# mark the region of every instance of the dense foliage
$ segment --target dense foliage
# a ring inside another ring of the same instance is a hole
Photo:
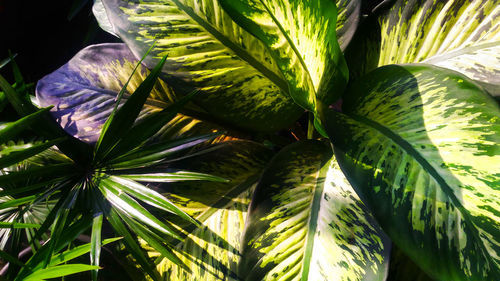
[[[1,273],[7,280],[43,280],[78,273],[84,279],[183,280],[500,280],[500,59],[500,0],[396,0],[392,1],[334,0],[299,1],[295,0],[95,0],[93,11],[101,27],[124,42],[88,46],[57,70],[38,81],[34,96],[12,57],[4,61],[14,66],[14,85],[0,76],[0,109],[13,109],[21,118],[0,124],[0,257],[5,263]],[[105,251],[112,252],[114,263],[102,258]]]

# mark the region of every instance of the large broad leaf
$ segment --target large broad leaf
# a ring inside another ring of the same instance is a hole
[[[388,66],[377,69],[356,82],[347,95],[343,108],[344,114],[333,112],[327,113],[327,130],[335,146],[340,149],[337,157],[348,178],[361,193],[366,204],[371,208],[380,224],[398,247],[432,277],[441,280],[500,280],[500,146],[500,110],[497,104],[471,80],[459,73],[434,66],[418,65]]]
[[[113,30],[130,48],[137,57],[141,57],[156,39],[157,45],[151,52],[153,58],[147,58],[144,63],[150,68],[155,65],[159,57],[168,56],[164,71],[166,80],[181,93],[197,88],[204,92],[195,98],[196,102],[212,115],[222,121],[241,127],[254,130],[271,131],[286,127],[298,118],[302,110],[295,105],[287,93],[288,87],[286,82],[269,53],[261,42],[235,24],[231,18],[223,11],[216,1],[208,0],[168,0],[130,1],[104,0],[99,4],[104,7],[106,14],[96,14],[97,19],[104,24],[111,23]]]
[[[102,127],[114,108],[117,96],[120,91],[131,75],[138,61],[125,44],[101,44],[90,46],[82,50],[66,64],[54,72],[46,76],[38,82],[36,92],[40,106],[54,105],[51,112],[64,129],[72,135],[88,142],[97,142]],[[199,120],[179,114],[164,127],[169,128],[175,128],[175,135],[169,134],[170,137],[190,136],[212,132],[214,125],[201,124]],[[172,91],[162,80],[158,80],[150,95],[141,113],[141,117],[153,112],[158,112],[176,99]],[[149,73],[148,69],[141,64],[128,83],[124,96],[125,100],[141,84]]]
[[[254,187],[260,173],[273,153],[261,145],[246,141],[234,141],[216,145],[218,149],[202,156],[175,164],[176,168],[181,168],[189,167],[191,170],[211,174],[230,179],[229,183],[206,182],[202,184],[194,182],[170,183],[160,187],[169,199],[197,220],[202,226],[180,224],[182,231],[188,236],[182,242],[178,242],[173,250],[188,268],[183,268],[164,258],[159,261],[157,268],[164,280],[235,280],[237,265],[241,255],[239,251],[248,207],[250,203]],[[159,256],[159,252],[151,248],[147,248],[151,256]]]
[[[242,258],[239,268],[239,275],[243,280],[385,280],[390,248],[390,242],[357,195],[343,174],[329,147],[317,141],[304,141],[287,146],[275,157],[266,169],[257,187],[250,209],[243,241]]]
[[[500,95],[500,76],[498,72],[500,65],[500,0],[454,0],[448,1],[426,0],[398,0],[391,9],[379,19],[382,34],[378,65],[384,65],[398,63],[411,63],[422,62],[444,67],[458,71],[475,80],[480,81],[491,94]]]
[[[223,6],[239,25],[243,27],[261,40],[267,46],[288,83],[290,93],[296,103],[309,110],[314,112],[331,103],[337,99],[343,91],[347,81],[348,71],[337,40],[336,31],[337,10],[334,0],[319,0],[309,1],[287,0],[246,1],[242,0],[219,0]]]

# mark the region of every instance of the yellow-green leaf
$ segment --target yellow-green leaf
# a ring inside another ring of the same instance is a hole
[[[391,9],[380,18],[381,36],[380,55],[378,61],[378,65],[409,63],[427,63],[458,71],[475,80],[482,82],[490,93],[500,96],[500,76],[498,72],[500,68],[500,0],[452,0],[448,1],[426,0],[398,0]]]
[[[290,94],[296,103],[308,110],[316,112],[326,105],[335,101],[341,94],[347,81],[348,73],[344,58],[337,41],[336,30],[337,10],[334,0],[324,0],[303,1],[295,0],[266,0],[262,1],[226,0],[219,0],[223,6],[237,23],[261,40],[270,51],[288,84]]]
[[[351,182],[363,196],[364,202],[368,205],[383,228],[397,246],[430,276],[438,280],[500,280],[500,190],[500,108],[476,83],[460,73],[431,65],[416,64],[412,65],[394,65],[381,67],[355,82],[347,94],[342,108],[343,113],[329,112],[324,121],[331,139],[339,153],[338,159]]]
[[[104,7],[106,17],[96,15],[100,22],[111,23],[113,30],[130,48],[137,57],[142,56],[153,42],[157,42],[156,46],[151,52],[153,58],[147,58],[144,63],[150,68],[154,66],[159,58],[167,55],[168,59],[163,70],[166,81],[180,93],[189,93],[195,88],[203,91],[193,100],[211,115],[222,121],[244,128],[254,130],[272,131],[289,126],[303,111],[293,103],[288,93],[288,86],[270,54],[262,43],[236,24],[219,6],[218,1],[206,0],[166,0],[132,1],[102,0],[100,4]]]
[[[237,265],[241,256],[240,250],[241,239],[247,214],[248,205],[250,204],[255,184],[260,173],[273,153],[261,145],[247,141],[233,141],[218,144],[218,149],[194,159],[188,159],[175,164],[175,168],[186,169],[188,166],[190,170],[210,174],[229,179],[230,183],[214,182],[206,182],[202,184],[193,182],[182,182],[165,184],[159,187],[170,200],[198,221],[202,225],[198,227],[192,224],[179,223],[180,230],[187,235],[186,239],[176,244],[174,252],[188,268],[190,272],[165,258],[161,258],[157,264],[157,269],[162,276],[163,280],[190,280],[194,281],[237,280],[236,275]],[[150,247],[146,247],[151,257],[158,257],[160,253]]]
[[[328,146],[318,141],[305,141],[292,144],[280,151],[267,167],[256,189],[249,212],[243,241],[242,256],[238,274],[244,280],[309,280],[313,281],[350,280],[385,280],[390,248],[390,242],[347,180]]]

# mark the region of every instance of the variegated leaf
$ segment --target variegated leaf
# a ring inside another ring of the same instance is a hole
[[[488,91],[494,95],[500,95],[500,0],[452,0],[448,1],[428,0],[398,0],[390,10],[380,18],[382,34],[379,60],[378,65],[422,62],[444,67],[461,72],[471,78],[484,83]]]
[[[238,280],[236,273],[236,268],[240,258],[240,249],[241,239],[248,208],[256,182],[260,173],[272,155],[271,151],[260,145],[249,141],[234,141],[217,144],[218,149],[194,159],[189,159],[175,164],[175,168],[183,169],[188,168],[193,171],[208,173],[232,180],[228,183],[198,182],[171,183],[160,187],[171,201],[200,222],[200,227],[182,224],[180,230],[187,235],[186,239],[178,243],[173,250],[189,269],[190,272],[164,258],[157,264],[157,269],[161,273],[163,280],[190,280],[194,281],[229,280]],[[155,257],[160,254],[153,249],[146,247],[151,256]]]
[[[90,46],[82,50],[66,64],[54,72],[41,79],[37,85],[36,92],[38,101],[41,106],[55,105],[51,112],[54,117],[68,133],[87,142],[97,142],[102,126],[112,111],[118,94],[131,75],[138,61],[125,44],[101,44]],[[170,133],[169,137],[189,136],[211,132],[217,128],[213,125],[204,123],[194,118],[179,114],[166,125],[164,131],[170,128],[176,128],[175,136]],[[167,84],[159,79],[141,113],[143,117],[146,113],[159,111],[175,100],[175,96]],[[124,95],[124,100],[141,84],[148,75],[149,70],[141,64],[130,80]]]
[[[387,238],[352,188],[331,153],[331,148],[318,141],[303,141],[291,145],[285,148],[274,158],[266,169],[257,187],[250,209],[243,241],[242,258],[238,273],[242,280],[309,280],[313,281],[330,280],[385,280],[390,244]]]
[[[239,25],[243,27],[265,43],[271,52],[285,78],[288,82],[290,93],[296,103],[309,110],[314,112],[336,100],[342,92],[347,81],[348,71],[337,40],[336,31],[337,9],[333,0],[311,0],[307,1],[291,0],[267,0],[263,1],[229,0],[220,0],[222,5]]]
[[[294,104],[288,93],[288,87],[286,82],[266,48],[260,41],[235,24],[233,20],[222,10],[217,1],[207,0],[143,0],[137,1],[101,0],[108,17],[96,16],[100,22],[111,23],[114,31],[131,49],[137,57],[142,56],[156,39],[156,47],[151,51],[152,57],[145,60],[147,67],[153,67],[159,58],[167,54],[168,58],[163,70],[166,81],[181,93],[197,88],[204,92],[193,99],[205,110],[220,120],[247,129],[263,131],[272,131],[286,127],[293,123],[303,111]]]
[[[359,20],[360,22],[362,0],[336,0],[336,5],[338,10],[338,14],[336,24],[336,32],[339,44],[341,49],[344,51],[351,40],[358,26]]]
[[[359,191],[381,225],[397,246],[427,273],[438,280],[500,280],[500,153],[500,110],[497,104],[480,88],[472,80],[457,72],[429,65],[392,65],[379,68],[353,84],[346,97],[343,107],[344,114],[331,111],[327,115],[325,122],[332,141],[342,151],[337,158],[351,182]]]

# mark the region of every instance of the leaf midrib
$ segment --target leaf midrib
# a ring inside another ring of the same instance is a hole
[[[282,79],[277,75],[265,66],[244,50],[230,40],[223,34],[219,32],[216,28],[199,16],[191,9],[187,7],[182,3],[177,0],[171,0],[172,2],[189,16],[209,33],[222,43],[221,44],[225,46],[234,52],[241,59],[249,64],[261,73],[271,81],[283,91],[283,92],[288,93],[288,86],[285,80]],[[247,33],[248,36],[253,36],[251,35]]]
[[[416,160],[424,170],[432,176],[447,195],[455,206],[460,212],[464,218],[464,220],[478,244],[475,245],[479,245],[483,255],[489,263],[494,265],[496,263],[490,260],[491,257],[488,252],[469,213],[465,209],[453,192],[453,190],[425,158],[408,142],[388,128],[377,122],[356,114],[348,113],[347,115],[356,121],[361,123],[368,127],[372,128],[388,138],[404,150]],[[493,266],[490,270],[494,271]],[[500,274],[497,271],[496,274]]]
[[[301,281],[308,281],[309,272],[312,256],[315,238],[318,222],[319,213],[321,205],[320,204],[324,189],[324,183],[320,183],[320,179],[324,178],[320,175],[324,174],[325,167],[321,167],[322,162],[320,161],[317,166],[318,166],[316,174],[316,181],[313,198],[311,204],[311,212],[307,226],[308,226],[308,230],[306,238],[305,248],[302,263],[302,270]],[[328,161],[324,166],[328,167]]]

